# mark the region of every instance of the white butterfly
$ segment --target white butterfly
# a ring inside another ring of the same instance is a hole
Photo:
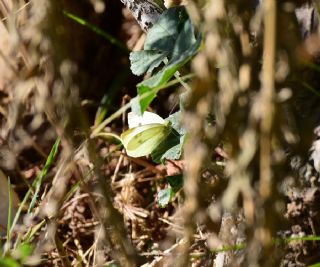
[[[150,154],[158,147],[160,143],[164,141],[166,137],[170,134],[171,128],[170,123],[162,118],[158,115],[154,113],[148,112],[144,112],[142,116],[139,116],[131,112],[128,115],[129,130],[128,130],[121,134],[121,140],[125,148],[128,155],[132,157],[140,157],[145,156]]]

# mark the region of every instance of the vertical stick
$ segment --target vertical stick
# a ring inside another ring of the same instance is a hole
[[[271,192],[271,181],[272,177],[271,164],[271,152],[272,128],[274,109],[273,102],[275,82],[275,68],[276,34],[276,0],[264,0],[264,24],[265,28],[264,37],[263,65],[262,72],[261,108],[261,124],[260,153],[260,193],[263,198],[269,197]]]

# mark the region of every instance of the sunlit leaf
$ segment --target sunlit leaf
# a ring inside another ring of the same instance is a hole
[[[173,192],[171,187],[169,187],[165,189],[159,191],[157,197],[158,195],[158,202],[159,206],[163,208],[167,206],[171,199],[174,193]]]
[[[154,68],[158,67],[163,61],[166,57],[168,53],[156,50],[144,50],[146,51],[141,51],[131,52],[130,55],[131,69],[132,73],[139,76],[147,72],[152,72]]]
[[[161,86],[167,83],[174,75],[178,70],[180,68],[185,64],[195,55],[199,48],[201,43],[201,38],[197,38],[199,39],[187,50],[182,53],[178,56],[176,56],[174,61],[165,66],[162,70],[155,75],[137,85],[138,90],[138,94],[141,95],[149,91],[152,92],[153,89]],[[144,112],[156,96],[157,91],[155,89],[152,94],[147,98],[142,99],[140,102],[141,108],[141,112]]]

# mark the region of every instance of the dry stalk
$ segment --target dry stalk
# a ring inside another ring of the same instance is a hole
[[[94,148],[94,144],[92,142],[88,142],[88,146],[90,161],[94,163],[94,171],[95,175],[98,179],[98,185],[99,183],[98,191],[103,197],[99,204],[99,217],[98,219],[103,227],[104,234],[100,235],[104,239],[99,241],[103,243],[109,239],[108,245],[112,247],[112,254],[119,262],[123,266],[137,266],[138,258],[135,250],[132,245],[128,240],[122,217],[112,204],[111,195],[111,185],[106,183],[106,179],[101,173],[101,159],[97,158],[97,153]]]
[[[261,101],[261,126],[260,149],[260,195],[265,199],[269,197],[271,193],[271,182],[272,178],[271,163],[271,152],[272,128],[274,112],[274,103],[275,79],[276,33],[276,19],[277,9],[275,0],[266,0],[263,2],[264,18],[264,23],[265,27],[264,32],[264,48],[263,55],[262,78]]]
[[[42,22],[41,29],[45,29],[45,35],[51,40],[46,44],[50,49],[51,61],[50,70],[47,81],[46,89],[51,91],[53,101],[47,103],[46,110],[51,122],[55,125],[58,132],[62,139],[62,150],[65,154],[67,159],[61,167],[61,172],[58,173],[50,193],[51,198],[49,201],[51,222],[55,225],[55,217],[62,206],[70,171],[70,162],[72,162],[76,153],[76,142],[74,136],[74,128],[79,129],[83,135],[88,137],[89,128],[85,113],[79,105],[79,91],[84,84],[77,84],[75,77],[77,73],[76,68],[74,63],[66,59],[71,55],[73,51],[69,51],[66,40],[69,36],[71,29],[65,25],[61,25],[63,18],[63,1],[55,1],[50,3],[40,0],[35,0],[32,4],[33,9],[35,4],[38,7],[46,7],[48,16],[45,18],[46,24],[40,18],[38,23]],[[98,244],[102,244],[102,248],[109,247],[110,253],[122,266],[136,266],[137,256],[133,247],[127,237],[122,217],[112,204],[110,184],[106,184],[106,179],[101,172],[101,159],[98,157],[94,147],[96,145],[89,139],[87,146],[89,153],[89,161],[94,165],[94,173],[98,180],[99,186],[98,190],[101,194],[103,198],[98,198],[98,206],[92,199],[91,206],[93,215],[100,224],[103,230],[103,234],[98,236],[104,238],[99,240]],[[55,29],[61,27],[66,31],[63,34]],[[55,241],[58,237],[56,233],[52,231]],[[60,247],[59,242],[56,242],[58,251]],[[40,9],[38,11],[45,11]]]
[[[209,160],[212,153],[209,145],[200,137],[205,136],[205,121],[208,115],[212,111],[213,99],[213,95],[216,89],[216,70],[213,62],[216,57],[215,50],[221,47],[219,32],[221,26],[220,21],[225,13],[223,1],[215,1],[210,4],[208,14],[212,23],[205,28],[209,33],[206,43],[207,50],[197,56],[194,61],[194,69],[197,76],[196,80],[193,84],[189,102],[187,110],[184,115],[185,120],[184,122],[190,133],[190,138],[186,146],[184,155],[186,162],[186,169],[184,189],[186,198],[182,210],[184,225],[184,236],[182,245],[179,248],[181,255],[175,263],[178,266],[188,266],[189,262],[189,250],[193,240],[197,221],[197,217],[201,211],[201,206],[199,202],[201,199],[201,175],[203,168]],[[214,42],[214,48],[209,44],[210,40]],[[200,13],[196,10],[194,18]],[[193,17],[193,12],[190,16]]]

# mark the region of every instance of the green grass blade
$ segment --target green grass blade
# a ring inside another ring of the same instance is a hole
[[[53,146],[47,159],[44,167],[41,172],[36,178],[34,182],[35,184],[35,192],[29,206],[28,213],[31,212],[34,207],[37,200],[41,185],[45,176],[47,175],[49,169],[52,165],[54,161],[57,154],[60,142],[60,139],[58,138]]]
[[[10,232],[10,236],[19,218],[23,208],[26,202],[29,198],[31,194],[31,189],[29,189],[21,202],[18,209],[16,213],[13,221],[11,225]]]
[[[23,239],[25,243],[29,243],[34,235],[45,225],[46,221],[47,220],[43,220],[36,225],[29,229],[29,230],[24,236],[22,239]]]
[[[319,92],[312,86],[306,82],[301,81],[301,84],[307,89],[313,93],[317,96],[320,97],[320,92]]]
[[[31,194],[33,189],[36,185],[38,176],[36,179],[25,195],[19,206],[19,207],[16,213],[13,221],[11,225],[10,232],[10,236],[19,218],[23,208],[25,204],[29,198]],[[44,165],[48,167],[47,168],[46,172],[47,172],[53,161],[54,157],[52,157],[52,154],[56,154],[58,146],[60,143],[60,139],[57,139],[49,155],[46,164]],[[47,163],[50,158],[50,165],[49,167]],[[41,173],[39,176],[41,176],[42,172]],[[29,210],[31,210],[30,208],[29,206]],[[55,153],[52,152],[55,151]],[[36,194],[35,195],[36,197]]]
[[[308,67],[312,70],[319,72],[320,72],[320,65],[318,64],[313,63],[311,62],[307,62],[306,65]]]
[[[238,244],[231,246],[222,246],[221,248],[213,249],[215,250],[211,250],[210,249],[211,253],[216,253],[227,252],[231,251],[242,250],[246,248],[246,244],[244,243],[240,244]]]
[[[7,188],[9,196],[8,214],[7,223],[7,240],[8,248],[10,247],[11,235],[11,230],[10,232],[12,220],[12,197],[11,182],[9,176],[8,178],[8,186]]]
[[[287,243],[299,241],[320,241],[320,236],[305,236],[303,237],[296,237],[282,238],[278,238],[274,239],[274,244],[278,245],[279,244],[283,243]]]
[[[119,40],[114,37],[101,29],[85,20],[73,14],[66,11],[63,11],[63,14],[67,17],[81,25],[82,25],[88,28],[99,35],[100,36],[107,40],[112,44],[120,49],[124,52],[128,54],[130,52],[128,48]]]

